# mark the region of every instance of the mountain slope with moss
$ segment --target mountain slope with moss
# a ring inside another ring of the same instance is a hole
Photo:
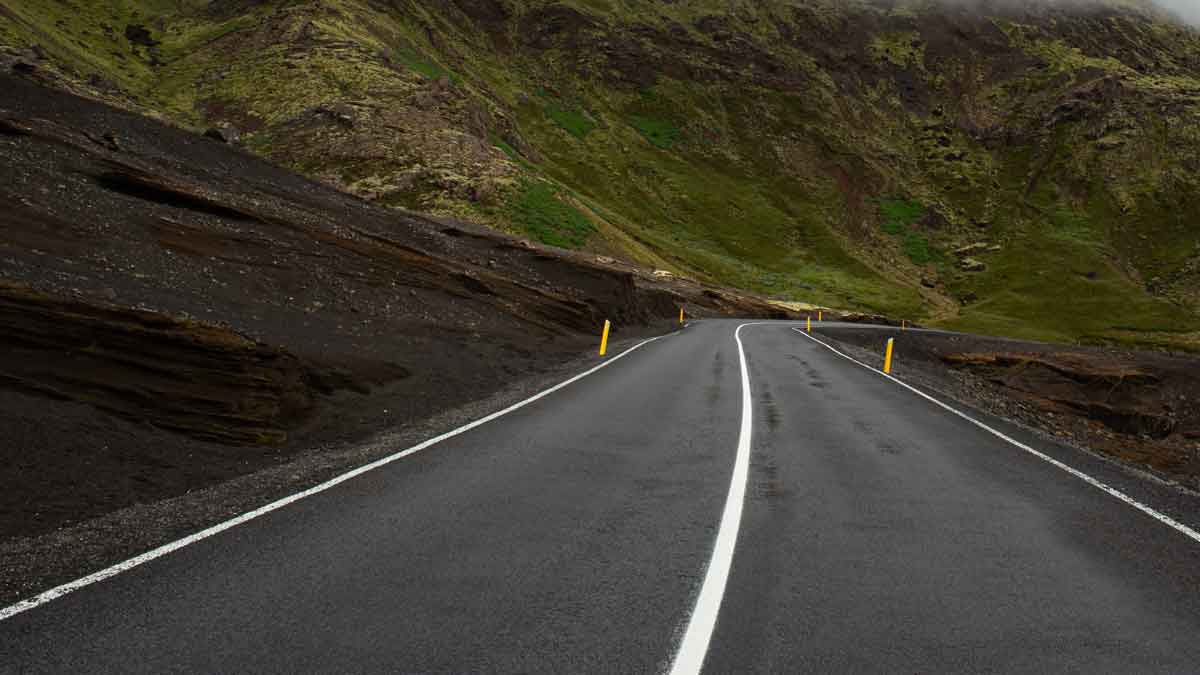
[[[385,205],[465,217],[561,246],[576,247],[790,300],[880,311],[957,328],[1046,339],[1194,346],[1200,325],[1200,35],[1132,1],[1088,4],[1069,10],[1016,1],[979,12],[928,1],[525,0],[104,0],[0,0],[0,37],[5,61],[55,83],[201,130],[220,124],[235,126],[248,150]]]

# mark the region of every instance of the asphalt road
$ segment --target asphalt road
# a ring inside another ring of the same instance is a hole
[[[810,340],[782,323],[748,325],[741,330],[751,396],[745,399],[735,321],[706,321],[650,344],[544,398],[411,456],[0,622],[0,672],[628,672],[687,671],[689,654],[703,662],[704,672],[1197,672],[1200,668],[1200,542],[1129,504]],[[971,412],[972,417],[1195,528],[1196,502],[1091,457]],[[718,533],[730,546],[724,561]]]

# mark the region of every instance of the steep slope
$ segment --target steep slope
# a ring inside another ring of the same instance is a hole
[[[1199,212],[1196,170],[1200,165],[1200,36],[1137,3],[989,2],[975,9],[926,1],[651,2],[647,0],[324,0],[263,2],[132,0],[77,4],[44,0],[1,0],[0,40],[14,46],[9,61],[42,77],[198,128],[231,123],[256,153],[380,203],[464,217],[550,243],[619,255],[645,264],[777,296],[934,319],[948,326],[1040,338],[1132,341],[1177,346],[1195,344],[1200,323],[1200,233],[1190,220]]]
[[[349,446],[383,430],[403,429],[594,352],[604,319],[614,323],[613,342],[674,329],[681,306],[694,316],[733,315],[785,316],[761,300],[653,274],[592,255],[549,249],[462,222],[403,214],[366,203],[207,138],[0,74],[0,255],[0,465],[0,537],[40,532],[83,517],[176,495],[283,462],[301,452]]]

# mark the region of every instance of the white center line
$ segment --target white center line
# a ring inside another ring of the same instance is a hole
[[[739,356],[743,399],[741,425],[734,467],[729,490],[713,551],[697,600],[670,670],[671,675],[692,675],[700,673],[709,647],[729,576],[742,516],[751,450],[752,424],[753,417],[751,391],[745,352],[740,336],[742,328],[762,322],[740,324],[734,334]]]
[[[1089,475],[1012,438],[1005,434],[981,422],[892,376],[841,352],[825,342],[795,328],[791,329],[828,349],[839,356],[880,375],[890,380],[955,415],[1020,449],[1025,451],[1042,460],[1095,487],[1167,525],[1195,541],[1200,543],[1200,533],[1168,516]]]

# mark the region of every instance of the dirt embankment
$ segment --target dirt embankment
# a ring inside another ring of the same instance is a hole
[[[0,283],[0,347],[3,351],[0,385],[54,400],[85,402],[102,411],[136,423],[146,422],[203,440],[234,444],[278,444],[286,440],[286,429],[314,406],[313,393],[326,388],[327,374],[305,369],[300,360],[282,350],[260,345],[226,328],[191,323],[152,312],[100,307],[71,299],[60,298]]]
[[[821,332],[838,341],[864,349],[864,358],[879,360],[888,337],[896,338],[896,373],[938,389],[958,399],[1140,467],[1200,491],[1200,357],[1094,347],[1046,344],[949,333],[868,329],[822,328]]]
[[[302,448],[353,441],[486,395],[516,378],[536,374],[592,349],[603,320],[613,320],[616,339],[668,330],[683,305],[690,315],[782,316],[783,312],[758,299],[681,280],[657,280],[647,271],[586,255],[537,246],[472,225],[379,208],[261,161],[226,144],[12,77],[0,76],[0,255],[0,464],[0,537],[38,533],[136,503],[158,500],[283,461]]]

